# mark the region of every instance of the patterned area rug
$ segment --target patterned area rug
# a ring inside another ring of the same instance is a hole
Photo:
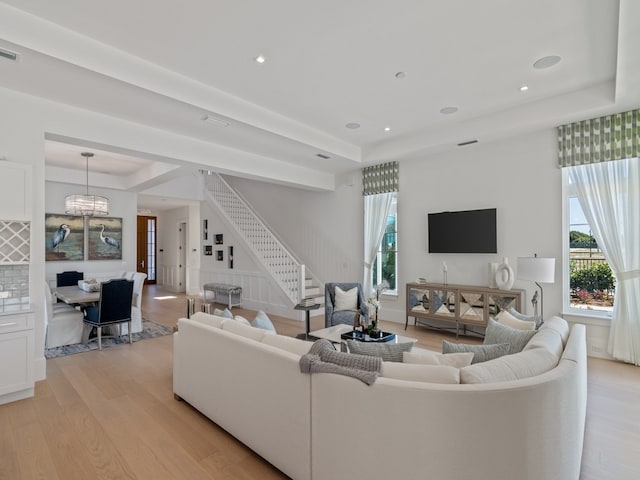
[[[131,334],[133,342],[168,335],[174,332],[171,328],[143,318],[143,331]],[[45,349],[45,357],[49,359],[98,349],[98,341],[92,341],[87,344],[77,344]],[[102,343],[102,348],[104,349],[117,344],[128,343],[128,335],[114,338],[103,338]]]

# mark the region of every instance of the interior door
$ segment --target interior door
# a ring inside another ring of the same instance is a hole
[[[156,284],[156,271],[157,217],[153,216],[137,216],[137,271],[148,274],[144,284]]]

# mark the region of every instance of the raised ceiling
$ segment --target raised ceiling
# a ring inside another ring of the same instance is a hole
[[[275,172],[289,164],[320,174],[342,174],[379,161],[414,159],[456,147],[458,143],[475,139],[485,142],[536,129],[640,106],[640,64],[635,49],[640,43],[640,2],[633,0],[438,0],[362,0],[313,2],[298,0],[191,1],[177,0],[66,0],[60,3],[43,0],[10,0],[0,3],[0,47],[19,53],[19,62],[0,59],[0,86],[55,100],[219,145],[273,163]],[[562,60],[548,69],[535,69],[534,62],[552,54]],[[59,146],[48,147],[47,163],[60,168],[66,160],[53,153]],[[214,116],[214,124],[201,121],[205,113]],[[443,114],[441,109],[455,107],[455,113]],[[260,54],[267,60],[261,64],[253,60]],[[345,128],[347,123],[358,123],[360,128]],[[125,188],[141,188],[142,180]],[[142,162],[138,172],[151,169]],[[82,146],[70,149],[77,155]]]

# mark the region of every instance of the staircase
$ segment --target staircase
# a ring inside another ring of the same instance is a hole
[[[233,228],[238,236],[243,239],[259,261],[271,276],[274,281],[286,295],[293,305],[298,304],[304,298],[314,298],[316,303],[324,304],[324,293],[319,286],[314,284],[313,278],[306,270],[305,266],[285,247],[245,201],[220,175],[214,172],[203,172],[206,200],[219,210]],[[313,311],[315,315],[323,314],[323,308]]]

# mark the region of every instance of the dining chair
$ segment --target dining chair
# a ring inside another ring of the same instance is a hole
[[[56,274],[56,287],[70,286],[74,286],[78,285],[78,281],[84,279],[84,273],[76,271],[64,271]],[[61,303],[61,299],[57,299],[57,303]]]
[[[95,327],[97,331],[97,338],[100,351],[102,348],[102,328],[109,326],[118,326],[118,333],[121,334],[120,325],[126,322],[128,329],[129,343],[132,343],[131,314],[134,282],[132,280],[120,279],[113,279],[101,284],[99,301],[98,305],[86,308],[84,322],[89,327]],[[114,337],[117,336],[113,333],[107,337]],[[91,340],[87,336],[86,342]]]

